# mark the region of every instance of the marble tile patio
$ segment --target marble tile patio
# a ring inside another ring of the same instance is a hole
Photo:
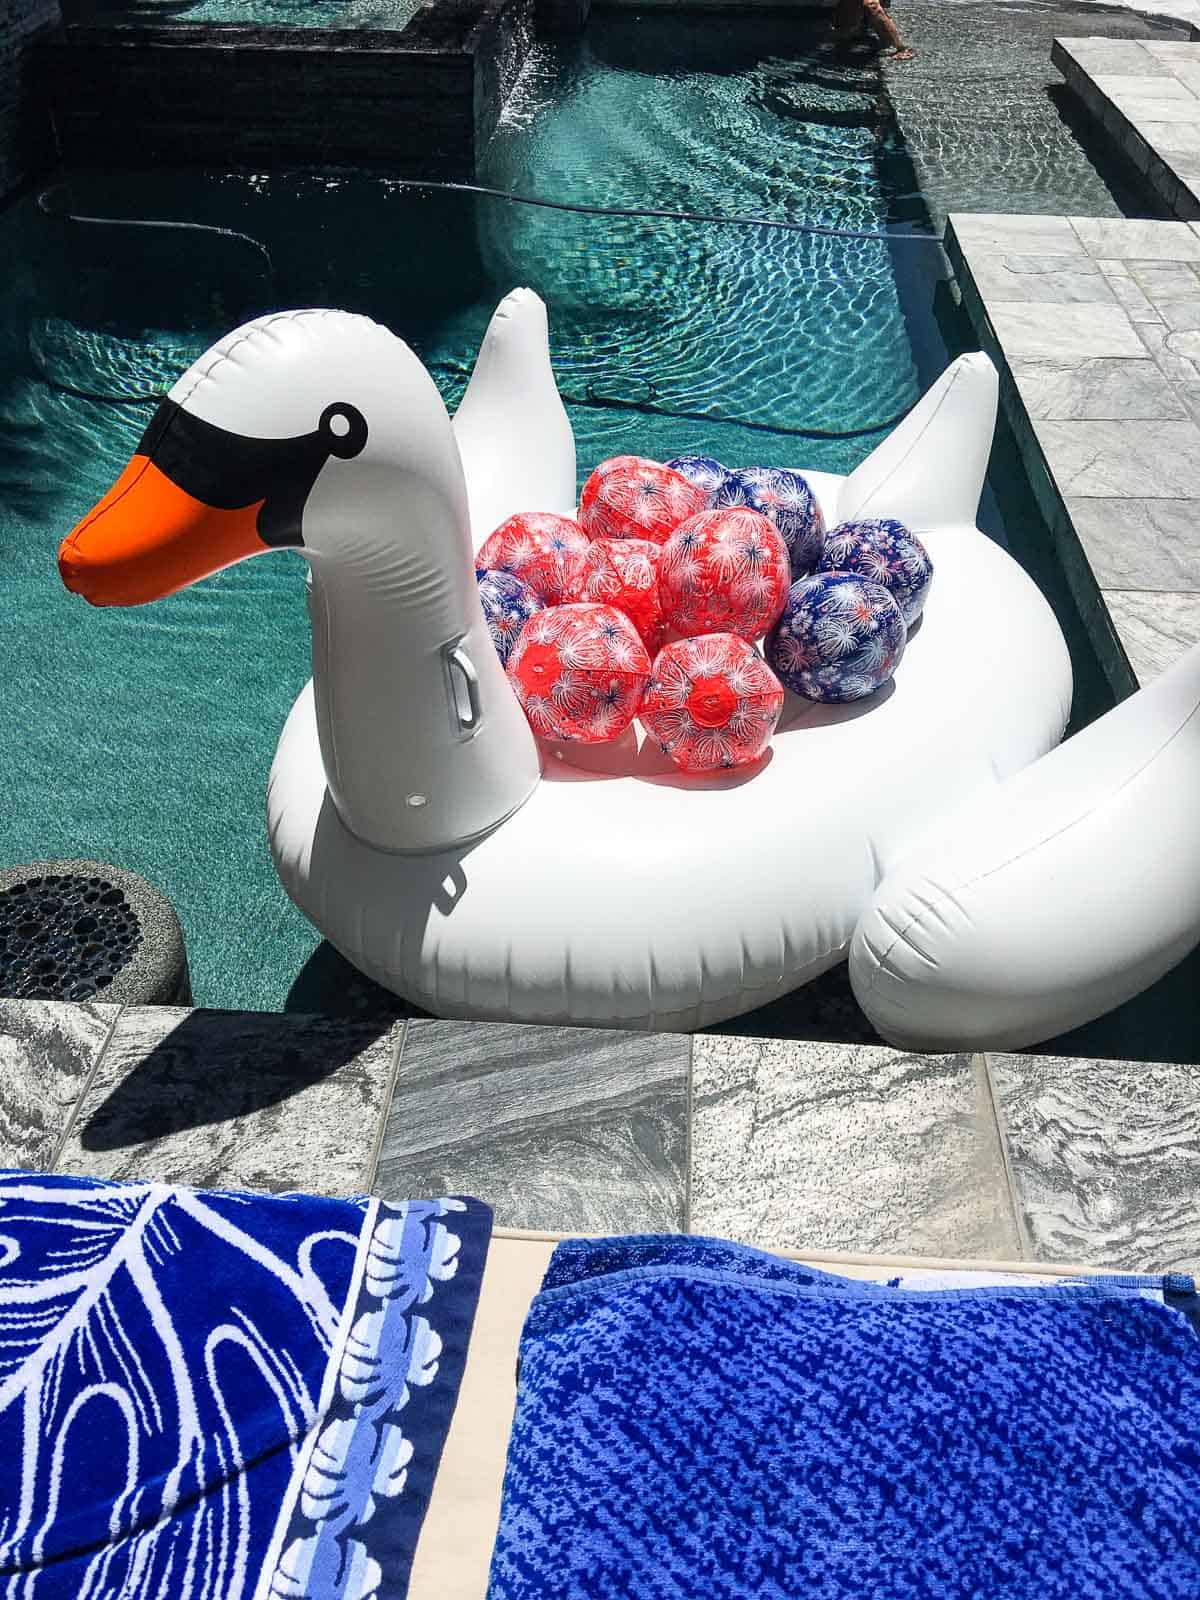
[[[560,1231],[713,1230],[765,1246],[1082,1261],[1149,1271],[1200,1265],[1200,1210],[1193,1198],[1200,1169],[1200,1068],[1030,1056],[910,1056],[886,1048],[734,1037],[650,1035],[432,1022],[374,1024],[324,1018],[10,1001],[0,1004],[0,1122],[4,1162],[29,1169],[218,1186],[392,1195],[468,1190],[491,1203],[502,1223]]]
[[[473,1193],[489,1201],[500,1225],[537,1230],[595,1232],[676,1231],[685,1227],[690,1040],[684,1036],[418,1020],[409,1025],[394,1096],[385,1124],[376,1188],[386,1199],[421,1193]]]
[[[1115,694],[1121,695],[1153,676],[1200,638],[1200,225],[1172,221],[954,214],[947,225],[946,243],[968,314],[984,347],[1001,368],[1003,402],[1077,602]],[[1119,47],[1123,72],[1130,64],[1129,51],[1172,48],[1133,41],[1086,40],[1072,44]],[[1139,73],[1125,73],[1130,83],[1154,81],[1156,55],[1146,54]]]

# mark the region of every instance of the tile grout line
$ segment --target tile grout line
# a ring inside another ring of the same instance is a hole
[[[102,1044],[71,1107],[61,1135],[51,1154],[49,1166],[44,1170],[56,1172],[68,1141],[78,1121],[81,1107],[96,1078],[119,1023],[127,1007],[126,1003],[120,1003],[106,1033]]]
[[[984,1080],[993,1117],[1005,1180],[1005,1184],[1021,1259],[1025,1260],[1034,1259],[1031,1243],[1014,1177],[1001,1102],[987,1052],[980,1052],[977,1057],[982,1066]]]
[[[682,1230],[685,1234],[691,1232],[693,1208],[694,1083],[696,1035],[692,1034],[688,1036],[688,1050],[685,1091],[685,1156]]]
[[[411,1019],[403,1018],[399,1039],[394,1049],[388,1072],[388,1077],[384,1100],[380,1110],[364,1173],[363,1190],[368,1194],[372,1193],[377,1182],[387,1124],[399,1081],[401,1062],[407,1042]]]

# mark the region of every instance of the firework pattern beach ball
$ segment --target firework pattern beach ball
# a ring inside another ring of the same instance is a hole
[[[508,572],[519,578],[547,605],[559,604],[574,583],[590,542],[580,526],[571,518],[551,513],[529,512],[511,516],[493,532],[480,548],[475,557],[475,568]]]
[[[713,496],[713,507],[746,506],[769,518],[782,536],[787,547],[793,579],[808,575],[815,569],[822,556],[825,526],[823,516],[814,494],[801,474],[786,468],[751,467],[728,472],[724,483]]]
[[[640,715],[644,726],[678,768],[688,772],[716,771],[748,765],[758,760],[767,749],[785,701],[782,685],[748,641],[732,633],[717,633],[669,644],[657,656]]]
[[[745,507],[702,512],[683,523],[662,547],[659,582],[664,621],[675,631],[689,637],[709,633],[735,633],[750,641],[762,636],[778,620],[788,595],[790,579],[788,553],[781,535],[767,518]]]
[[[650,673],[650,659],[631,621],[612,606],[597,604],[568,604],[543,611],[526,624],[506,666],[510,681],[535,733],[546,739],[597,743],[617,738],[629,725],[640,707]]]
[[[590,544],[573,587],[566,598],[572,601],[613,605],[630,619],[651,656],[656,652],[662,641],[664,626],[659,590],[659,564],[662,547],[647,540],[597,540]]]
[[[824,553],[817,570],[853,572],[888,589],[897,601],[907,625],[911,626],[920,614],[933,578],[933,564],[921,541],[902,524],[892,519],[865,519],[840,524],[826,535]]]
[[[668,469],[678,473],[703,490],[710,498],[723,485],[728,470],[714,458],[703,455],[686,455],[675,458],[666,464]]]
[[[658,463],[635,456],[620,456],[601,463],[585,483],[581,498],[579,517],[584,532],[592,539],[643,539],[662,544],[679,524],[708,505],[708,494],[680,474]]]
[[[782,617],[766,642],[766,658],[785,685],[799,695],[818,701],[839,702],[863,699],[891,677],[903,653],[908,632],[898,604],[888,590],[855,574],[835,571],[803,578],[792,586]]]
[[[488,629],[502,664],[506,664],[525,624],[531,616],[544,609],[544,604],[528,585],[511,573],[497,571],[481,570],[476,573],[482,607]]]

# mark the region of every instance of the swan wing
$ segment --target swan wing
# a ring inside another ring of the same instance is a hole
[[[1195,646],[1168,672],[999,787],[946,836],[906,857],[884,878],[858,924],[851,947],[850,974],[857,999],[879,1032],[892,1043],[910,1049],[1015,1049],[1039,1042],[1094,1019],[1149,987],[1200,942],[1200,648]]]

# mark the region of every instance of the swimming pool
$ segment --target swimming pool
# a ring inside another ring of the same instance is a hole
[[[229,325],[272,304],[336,304],[373,314],[409,338],[454,403],[491,308],[515,281],[533,284],[551,303],[556,362],[578,437],[581,467],[624,449],[663,458],[700,445],[729,461],[781,461],[846,471],[862,457],[964,340],[905,137],[870,55],[833,56],[814,25],[711,16],[681,32],[676,18],[598,15],[582,42],[539,51],[510,103],[482,176],[496,186],[587,204],[743,215],[894,235],[885,240],[643,216],[597,217],[424,188],[369,174],[75,174],[55,204],[97,216],[186,218],[247,236],[141,231],[53,220],[27,198],[0,218],[0,280],[10,283],[2,324],[0,531],[9,614],[0,659],[9,694],[10,768],[2,857],[94,855],[142,872],[172,897],[186,926],[196,998],[203,1004],[266,1009],[376,1006],[382,997],[347,976],[280,891],[267,850],[262,808],[266,774],[278,730],[308,671],[302,561],[290,554],[249,563],[144,611],[87,612],[58,586],[53,561],[59,537],[118,474],[146,423],[152,394]],[[986,514],[990,530],[1020,551],[1071,623],[1070,609],[1013,462],[1000,452]],[[1059,123],[1060,157],[1092,173],[1087,209],[1117,211],[1121,197]],[[1084,721],[1105,699],[1084,639],[1074,638]],[[803,996],[756,1030],[806,1031]]]

